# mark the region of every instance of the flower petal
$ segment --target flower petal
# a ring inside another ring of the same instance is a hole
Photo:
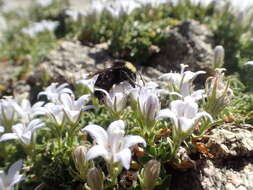
[[[63,104],[64,108],[68,109],[72,109],[74,101],[72,97],[68,94],[66,93],[62,93],[60,96],[60,102]]]
[[[86,159],[89,160],[91,160],[95,158],[101,156],[105,158],[103,159],[107,159],[106,160],[110,159],[108,154],[109,154],[107,150],[106,150],[104,146],[98,145],[94,145],[96,146],[91,147],[88,151],[86,155]]]
[[[136,135],[128,135],[124,137],[124,148],[128,148],[134,145],[139,144],[139,143],[144,145],[145,147],[146,145],[146,140],[145,142],[144,138],[141,137]]]
[[[29,123],[29,124],[27,128],[32,131],[34,131],[34,130],[39,128],[45,125],[44,124],[40,119],[35,119],[33,120]]]
[[[197,113],[195,118],[193,119],[197,119],[196,120],[201,118],[202,117],[208,117],[206,118],[210,119],[211,123],[213,120],[213,119],[211,115],[209,113],[205,112],[200,112],[198,113]]]
[[[249,61],[244,64],[246,65],[253,65],[253,61]]]
[[[11,181],[10,187],[14,186],[16,184],[25,179],[25,176],[21,175],[16,175],[12,182]]]
[[[90,95],[85,95],[81,96],[78,100],[75,101],[75,106],[76,106],[80,109],[81,109],[83,105],[87,103],[90,99]]]
[[[164,118],[168,118],[172,119],[175,125],[177,125],[177,118],[176,114],[169,109],[162,109],[164,110],[160,110],[157,115],[156,118],[157,119]]]
[[[12,126],[12,131],[17,134],[17,136],[21,137],[24,131],[25,131],[25,127],[24,124],[20,123],[17,124]]]
[[[21,169],[23,165],[22,160],[19,160],[17,161],[11,165],[11,166],[8,171],[8,176],[7,176],[9,179],[13,179],[10,181],[13,181],[15,176],[15,175],[19,174],[19,172]]]
[[[184,132],[186,132],[191,129],[194,125],[195,124],[195,120],[193,119],[189,119],[184,117],[180,117],[179,120],[180,125],[180,129]]]
[[[19,137],[14,133],[7,133],[3,134],[0,138],[0,142],[14,139],[19,139]]]
[[[107,131],[109,135],[109,137],[111,133],[116,130],[120,130],[124,131],[125,127],[125,124],[123,120],[117,120],[113,122],[109,125],[109,126],[107,130]]]
[[[108,140],[108,136],[106,131],[101,127],[97,125],[91,124],[82,129],[82,131],[88,132],[91,137],[93,138],[96,143],[102,146],[107,146]]]
[[[120,162],[123,166],[124,168],[128,170],[130,167],[131,156],[131,152],[129,148],[126,148],[122,150],[116,154],[115,153],[114,160],[116,162]]]
[[[3,126],[0,126],[0,133],[3,133],[5,130]]]

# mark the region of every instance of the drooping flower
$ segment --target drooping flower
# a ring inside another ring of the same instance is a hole
[[[108,128],[107,131],[105,130],[101,127],[97,125],[91,124],[82,129],[82,131],[88,132],[89,134],[94,140],[96,144],[92,147],[91,147],[87,153],[87,160],[91,160],[97,157],[101,156],[109,163],[113,163],[118,162],[122,164],[126,169],[130,169],[131,153],[130,147],[131,147],[139,143],[144,144],[142,145],[146,146],[146,142],[143,138],[139,136],[131,135],[124,136],[125,132],[124,130],[125,126],[124,122],[122,120],[118,120],[111,123]]]
[[[24,180],[24,176],[19,174],[22,167],[22,160],[20,160],[12,164],[8,170],[7,176],[2,169],[1,171],[0,169],[0,189],[3,190],[13,190],[15,185],[23,180]]]
[[[183,133],[187,133],[192,130],[195,125],[196,125],[198,120],[203,117],[208,117],[212,121],[212,117],[206,112],[198,112],[198,104],[195,102],[189,97],[188,97],[183,100],[180,100],[172,101],[170,105],[170,109],[164,109],[159,112],[157,116],[157,118],[170,118],[175,126],[175,130],[180,133],[183,132]]]
[[[181,72],[179,73],[166,73],[159,77],[159,79],[163,79],[169,81],[170,85],[172,86],[172,90],[176,92],[179,96],[183,98],[188,96],[192,96],[193,92],[193,85],[192,83],[195,78],[199,75],[201,74],[205,74],[207,72],[203,71],[192,72],[190,71],[184,71],[186,67],[189,67],[186,65],[181,64]]]
[[[81,111],[83,111],[94,108],[94,106],[88,105],[85,106],[85,105],[90,99],[90,95],[84,95],[79,98],[80,99],[75,100],[74,98],[75,97],[68,94],[64,93],[60,95],[59,100],[61,104],[63,107],[64,112],[68,119],[71,123],[76,123],[80,117]]]
[[[47,96],[48,99],[55,103],[57,103],[59,99],[60,94],[64,93],[71,94],[72,96],[73,92],[71,89],[67,88],[65,88],[69,85],[66,83],[62,84],[58,86],[58,84],[56,83],[52,83],[51,85],[47,87],[45,91],[41,92],[38,94],[38,98],[43,95]]]
[[[14,139],[19,140],[26,145],[28,145],[31,143],[31,139],[34,131],[39,128],[40,128],[45,125],[44,124],[40,119],[34,119],[27,125],[23,123],[19,123],[12,126],[12,133],[7,133],[3,134],[0,138],[0,142]]]

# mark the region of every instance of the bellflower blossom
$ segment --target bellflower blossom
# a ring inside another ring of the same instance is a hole
[[[115,84],[109,92],[103,89],[95,89],[102,92],[105,94],[104,101],[105,105],[111,110],[114,115],[120,115],[122,111],[123,111],[127,104],[128,96],[129,93],[132,88],[132,86],[127,82],[121,82],[120,84],[116,85]]]
[[[95,86],[94,88],[97,79],[99,75],[96,75],[89,79],[89,74],[84,74],[83,73],[82,80],[77,81],[77,84],[80,84],[87,88],[90,92],[90,93],[94,93],[94,90]]]
[[[131,90],[131,96],[133,104],[132,105],[133,109],[136,110],[137,114],[139,114],[139,118],[140,122],[144,124],[146,126],[150,127],[154,126],[156,116],[160,109],[160,102],[158,96],[158,91],[156,88],[158,85],[155,83],[147,83],[147,85],[141,87],[137,87]]]
[[[0,102],[0,124],[6,128],[10,127],[15,123],[17,122],[19,118],[19,114],[17,113],[16,108],[19,107],[17,103],[14,99],[8,98],[4,99],[1,99]]]
[[[2,169],[1,171],[0,169],[0,189],[3,190],[13,190],[15,185],[23,180],[24,180],[24,176],[19,174],[22,167],[22,160],[20,160],[12,164],[8,170],[7,176]]]
[[[58,86],[58,83],[53,83],[44,90],[46,91],[41,92],[38,94],[38,98],[43,95],[47,96],[48,99],[53,102],[56,103],[58,102],[60,94],[64,93],[71,94],[72,96],[73,92],[71,89],[67,88],[65,88],[69,85],[66,83],[62,84]]]
[[[61,104],[63,107],[64,112],[68,119],[71,123],[76,123],[78,120],[80,116],[81,112],[82,111],[94,108],[94,106],[90,105],[84,106],[90,99],[90,95],[84,95],[79,98],[80,99],[75,100],[74,98],[75,97],[68,94],[64,93],[60,95],[59,100]]]
[[[7,133],[3,134],[0,138],[0,142],[10,140],[15,139],[19,140],[26,145],[29,145],[31,142],[32,135],[35,130],[44,126],[44,123],[40,121],[42,120],[36,119],[34,119],[27,125],[23,123],[19,123],[12,126],[12,133]]]
[[[125,129],[125,125],[123,121],[122,120],[118,120],[111,123],[108,128],[107,131],[105,130],[101,127],[97,125],[91,124],[82,129],[82,131],[89,133],[89,134],[94,140],[96,144],[97,145],[95,145],[89,149],[86,155],[87,160],[91,160],[97,157],[101,156],[105,159],[107,163],[111,164],[117,162],[121,163],[126,169],[130,169],[131,153],[130,147],[131,147],[139,143],[144,144],[142,145],[146,146],[146,142],[143,138],[139,136],[131,135],[124,136],[125,132],[124,129]]]
[[[31,105],[30,101],[28,99],[24,99],[22,100],[21,100],[20,104],[16,106],[15,105],[15,109],[17,112],[21,117],[21,121],[24,123],[29,123],[29,121],[30,121],[38,114],[39,108],[41,108],[44,103],[43,101],[36,102],[34,105]]]
[[[204,94],[204,90],[198,90],[194,92],[192,91],[193,86],[192,82],[197,76],[201,74],[205,74],[207,72],[203,71],[192,72],[190,71],[184,71],[186,67],[189,67],[186,65],[181,64],[181,72],[179,73],[166,73],[159,77],[159,79],[163,79],[169,81],[173,88],[176,92],[171,93],[174,94],[175,94],[182,98],[189,96],[191,96],[196,100],[197,100],[201,99]]]
[[[43,107],[39,108],[37,111],[37,115],[45,115],[49,117],[50,121],[57,125],[57,126],[61,126],[63,124],[65,116],[63,109],[63,105],[60,105],[52,103],[48,103]]]
[[[185,133],[188,134],[194,127],[197,123],[200,118],[205,117],[210,118],[208,119],[212,120],[212,117],[206,112],[198,112],[198,104],[195,102],[189,97],[188,97],[183,100],[178,100],[172,101],[170,105],[170,109],[164,109],[159,112],[157,116],[157,118],[170,118],[172,121],[175,127],[174,129],[177,134]]]

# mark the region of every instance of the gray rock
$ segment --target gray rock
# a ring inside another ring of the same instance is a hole
[[[202,70],[206,70],[210,75],[212,72],[212,68],[214,52],[212,47],[213,43],[212,38],[213,37],[212,33],[206,26],[202,25],[195,21],[189,20],[190,21],[185,21],[179,24],[172,28],[167,28],[168,34],[168,38],[165,46],[161,48],[160,52],[155,56],[151,62],[155,67],[164,72],[169,72],[172,70],[180,70],[180,64],[185,64],[189,65],[189,69],[193,71]]]
[[[224,158],[236,156],[236,157],[241,156],[246,156],[253,155],[253,126],[245,124],[246,125],[226,124],[215,128],[210,131],[211,138],[209,140],[206,145],[209,150],[211,154],[213,154],[216,159],[224,159]]]
[[[72,83],[80,78],[82,74],[87,73],[92,73],[98,71],[99,69],[103,69],[109,67],[111,60],[110,56],[106,53],[107,44],[100,44],[93,47],[84,46],[79,43],[81,42],[75,41],[62,41],[55,50],[52,50],[44,60],[42,63],[40,63],[33,73],[30,83],[42,83],[50,81],[62,83],[65,82]]]

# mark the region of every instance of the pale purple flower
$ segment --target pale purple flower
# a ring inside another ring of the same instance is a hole
[[[35,130],[44,126],[44,123],[40,121],[42,120],[36,119],[34,119],[27,125],[23,123],[19,123],[12,126],[12,133],[7,133],[3,134],[0,138],[0,142],[14,139],[19,140],[23,143],[27,145],[29,145],[31,141],[32,135]]]
[[[121,163],[126,169],[130,169],[131,153],[130,147],[140,143],[146,146],[146,142],[143,138],[139,136],[131,135],[124,136],[125,132],[125,125],[123,121],[122,120],[118,120],[113,122],[109,125],[109,126],[107,130],[97,125],[91,124],[82,129],[82,131],[89,133],[89,134],[94,140],[96,144],[92,147],[89,150],[86,155],[87,160],[91,160],[97,157],[102,156],[106,161],[107,162],[111,164],[117,162]]]
[[[22,160],[20,160],[12,164],[8,170],[7,176],[2,169],[1,171],[0,169],[0,190],[14,190],[14,186],[18,183],[20,183],[23,179],[24,181],[24,176],[19,174],[23,164],[22,165]]]

